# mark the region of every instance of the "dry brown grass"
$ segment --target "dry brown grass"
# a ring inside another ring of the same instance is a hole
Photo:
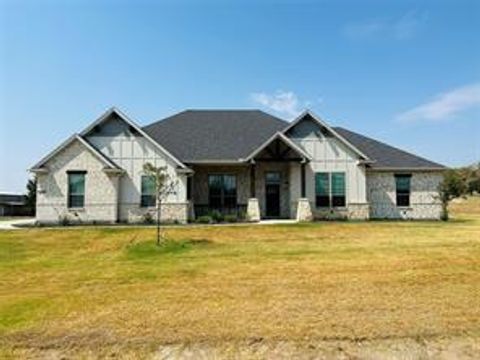
[[[312,344],[321,341],[351,342],[408,339],[427,341],[433,338],[477,339],[480,333],[480,198],[474,198],[453,205],[454,220],[448,223],[430,222],[341,222],[272,226],[170,228],[166,234],[173,242],[160,250],[154,244],[154,230],[143,228],[101,228],[55,230],[35,229],[0,233],[0,337],[4,356],[35,356],[46,351],[75,352],[81,350],[83,355],[120,353],[134,357],[150,354],[161,344],[202,344],[206,346],[266,343]]]

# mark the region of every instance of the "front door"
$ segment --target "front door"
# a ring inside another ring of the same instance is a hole
[[[266,217],[280,217],[280,188],[281,180],[279,172],[266,172],[265,184],[266,188],[265,187],[266,201]]]

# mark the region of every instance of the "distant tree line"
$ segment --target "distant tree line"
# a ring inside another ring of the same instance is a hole
[[[448,220],[448,203],[455,198],[470,195],[480,194],[480,162],[473,165],[459,168],[450,169],[444,174],[444,178],[438,189],[439,194],[439,198],[442,204],[442,220]]]

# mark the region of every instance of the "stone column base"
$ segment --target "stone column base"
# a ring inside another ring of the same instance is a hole
[[[249,221],[256,222],[260,221],[260,210],[258,200],[257,198],[250,198],[248,199],[247,212],[247,218]]]
[[[296,219],[298,221],[311,221],[313,220],[313,216],[309,200],[308,198],[299,198],[298,201]]]

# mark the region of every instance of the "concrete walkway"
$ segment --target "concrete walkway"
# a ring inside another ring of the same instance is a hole
[[[23,225],[27,226],[29,225],[33,225],[35,221],[35,219],[31,218],[32,219],[28,219],[22,218],[24,219],[5,220],[5,221],[0,220],[0,230],[18,230],[23,229],[19,226]]]
[[[297,223],[297,220],[293,219],[270,219],[266,220],[262,220],[255,224],[264,225],[269,225],[288,224],[292,224]]]

